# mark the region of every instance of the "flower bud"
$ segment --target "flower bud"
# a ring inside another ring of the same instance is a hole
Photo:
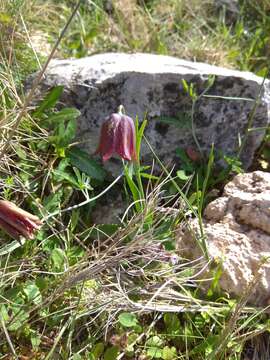
[[[4,200],[0,200],[0,227],[7,233],[12,237],[20,241],[20,236],[29,239],[33,239],[34,235],[34,232],[40,228],[42,223],[37,216],[33,215],[22,209],[18,207],[13,203],[9,201]]]

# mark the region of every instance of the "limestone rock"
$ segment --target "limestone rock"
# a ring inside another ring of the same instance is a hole
[[[210,257],[218,259],[222,262],[222,266],[223,272],[220,281],[221,288],[226,291],[234,295],[241,296],[259,270],[260,275],[258,283],[249,299],[250,302],[261,305],[267,303],[270,299],[270,173],[255,171],[255,172],[238,175],[229,183],[225,187],[223,196],[215,200],[207,206],[204,215],[204,230],[207,237],[208,248]],[[194,231],[186,230],[181,230],[178,241],[178,248],[181,254],[185,254],[188,257],[195,258],[201,256],[201,251],[195,239],[194,235],[199,234],[198,222],[194,219],[191,223],[191,229]]]
[[[239,137],[243,137],[247,124],[249,115],[259,91],[263,79],[251,73],[231,70],[202,63],[195,63],[167,56],[140,53],[136,54],[108,53],[79,59],[67,60],[53,60],[40,87],[42,91],[57,85],[64,85],[65,89],[62,101],[64,105],[77,107],[81,112],[81,116],[78,121],[78,131],[77,138],[91,154],[95,151],[102,122],[106,116],[116,111],[120,103],[124,106],[128,115],[141,120],[145,117],[149,120],[145,134],[160,158],[167,163],[174,162],[176,148],[196,147],[191,129],[191,109],[192,103],[183,86],[182,80],[194,84],[197,94],[201,94],[206,88],[210,77],[215,76],[215,82],[207,92],[207,97],[203,97],[197,102],[194,119],[195,132],[201,147],[204,151],[208,151],[214,142],[216,150],[221,150],[224,154],[231,155],[235,154],[239,143]],[[250,166],[255,151],[261,143],[264,133],[263,128],[269,123],[269,82],[266,81],[259,99],[259,104],[255,113],[253,127],[262,129],[250,132],[244,148],[242,159],[246,167]],[[145,162],[151,162],[152,156],[150,149],[146,145],[141,149]]]

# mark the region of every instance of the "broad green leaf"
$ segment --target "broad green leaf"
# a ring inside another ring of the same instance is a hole
[[[113,346],[109,348],[105,351],[104,358],[104,360],[116,360],[119,352],[119,350],[117,346]]]
[[[26,153],[20,145],[16,145],[14,146],[16,153],[16,154],[19,158],[21,160],[25,160],[27,159],[27,155]]]
[[[43,199],[43,205],[46,209],[49,212],[53,212],[60,208],[59,207],[61,203],[61,198],[63,194],[63,189],[60,189],[58,192],[54,193],[52,193]]]
[[[50,136],[49,139],[50,143],[52,143],[58,151],[58,153],[60,153],[59,149],[60,150],[65,154],[65,150],[74,138],[76,134],[76,123],[75,119],[70,119],[66,124],[62,123],[59,124],[56,129],[54,135]]]
[[[178,148],[177,150],[176,148],[176,156],[180,158],[181,162],[181,168],[185,170],[186,171],[190,172],[194,172],[195,166],[194,168],[194,164],[189,158],[183,149]]]
[[[13,331],[15,331],[21,328],[23,323],[29,318],[29,313],[24,310],[21,306],[18,306],[14,305],[16,306],[11,306],[10,309],[12,312],[10,315],[10,319],[12,319],[12,321],[8,323],[8,330]]]
[[[151,347],[147,349],[147,355],[152,359],[156,358],[157,359],[162,358],[162,349],[157,347]]]
[[[158,336],[156,335],[151,337],[146,341],[146,345],[150,347],[162,347],[164,345],[163,342],[163,340]]]
[[[76,246],[71,246],[67,251],[67,257],[69,261],[69,265],[74,265],[84,256],[85,252],[82,247]]]
[[[52,250],[61,246],[61,242],[59,238],[55,235],[52,235],[52,236],[45,239],[44,240],[42,243],[42,249],[45,251],[49,252],[51,255],[51,252]]]
[[[62,86],[56,86],[46,95],[44,99],[38,107],[36,111],[35,111],[33,115],[36,117],[38,117],[46,110],[53,108],[59,99],[63,91],[64,87]]]
[[[92,41],[95,37],[99,35],[99,31],[98,27],[93,27],[92,29],[88,30],[88,31],[84,37],[84,39],[85,43],[90,45]]]
[[[177,359],[177,352],[175,347],[171,347],[165,346],[162,350],[162,359],[165,360],[172,360]]]
[[[67,123],[66,127],[64,131],[61,135],[60,142],[60,146],[64,147],[70,144],[71,141],[75,138],[76,134],[76,123],[75,119],[70,119]]]
[[[29,283],[23,288],[23,292],[26,294],[28,301],[32,301],[36,304],[37,304],[41,303],[42,299],[40,291],[38,286],[34,283]]]
[[[177,177],[181,180],[185,181],[189,179],[191,177],[187,175],[186,176],[185,170],[178,170],[177,173]]]
[[[220,339],[221,338],[217,335],[214,335],[210,334],[207,338],[196,346],[191,350],[190,355],[198,354],[203,355],[209,355],[215,350]]]
[[[61,160],[58,165],[57,170],[64,171],[65,171],[65,170],[70,164],[69,159],[65,158]]]
[[[138,321],[135,315],[131,313],[125,312],[119,315],[118,319],[121,325],[125,327],[132,327],[137,325]]]
[[[0,316],[5,322],[9,320],[9,317],[7,307],[6,305],[2,304],[0,307]]]
[[[56,113],[52,114],[47,120],[47,122],[52,123],[62,123],[66,121],[76,119],[81,114],[80,111],[75,108],[64,108],[62,109]]]
[[[67,153],[66,155],[70,161],[71,164],[92,178],[101,181],[103,181],[106,175],[106,173],[102,166],[88,155],[86,152],[76,147],[72,147]]]
[[[74,186],[75,188],[79,188],[78,183],[74,177],[69,173],[66,171],[57,170],[53,170],[53,174],[55,175],[55,180],[62,183],[64,179],[66,181],[70,184]]]
[[[190,204],[193,204],[196,200],[200,199],[201,195],[201,191],[199,190],[196,192],[192,193],[190,197],[189,196],[189,200]]]
[[[104,344],[100,342],[101,343],[97,343],[94,347],[91,353],[94,357],[94,359],[99,359],[103,353],[104,351]]]
[[[36,332],[32,330],[31,333],[30,338],[33,349],[37,351],[41,342],[41,336]]]
[[[44,275],[43,275],[36,277],[36,278],[35,282],[38,287],[41,291],[47,289],[50,283],[50,282],[48,278],[44,277]]]
[[[51,255],[51,259],[52,267],[53,271],[63,271],[64,269],[64,265],[66,261],[66,257],[65,253],[62,249],[58,248],[56,248],[52,250]]]

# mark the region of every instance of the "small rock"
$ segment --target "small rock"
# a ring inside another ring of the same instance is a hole
[[[126,204],[123,200],[120,191],[119,192],[117,196],[114,191],[113,194],[107,194],[107,196],[98,203],[97,206],[91,215],[91,219],[94,224],[120,224],[120,220],[126,209]]]
[[[270,255],[270,173],[255,171],[255,172],[238,175],[229,183],[225,187],[223,196],[210,203],[205,210],[203,223],[204,225],[204,231],[207,237],[208,249],[210,257],[221,261],[223,271],[219,283],[222,289],[232,295],[241,296],[256,274],[260,272],[259,280],[257,284],[249,298],[249,302],[258,305],[266,305],[270,298],[270,263],[267,259]],[[195,259],[202,255],[199,247],[194,236],[200,233],[197,219],[192,219],[189,230],[185,229],[180,231],[177,245],[179,252],[189,258]]]

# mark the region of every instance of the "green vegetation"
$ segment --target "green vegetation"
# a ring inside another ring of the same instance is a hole
[[[194,263],[176,256],[177,229],[191,216],[197,216],[201,225],[203,208],[211,199],[215,190],[220,190],[232,175],[242,171],[238,158],[224,158],[228,165],[224,171],[216,173],[214,166],[214,151],[203,161],[192,160],[181,148],[176,152],[182,161],[182,167],[173,173],[161,163],[162,175],[158,178],[140,162],[134,165],[125,163],[121,180],[124,185],[122,196],[128,209],[120,224],[93,225],[93,212],[101,198],[100,193],[113,191],[120,192],[123,187],[105,171],[101,163],[77,147],[75,141],[77,110],[73,108],[55,109],[63,88],[58,86],[36,104],[27,103],[22,83],[26,76],[41,68],[76,5],[73,0],[0,0],[0,112],[1,140],[0,145],[1,197],[40,217],[45,222],[34,240],[23,240],[21,244],[0,232],[0,359],[106,359],[168,359],[242,359],[249,347],[253,348],[254,358],[269,359],[269,350],[262,350],[269,339],[270,326],[267,311],[246,305],[249,293],[243,294],[243,299],[233,299],[219,289],[220,267],[213,265],[213,283],[207,294],[203,292],[200,280],[195,276],[207,263],[207,248],[202,229],[198,241],[205,255]],[[104,51],[140,51],[171,55],[254,72],[263,76],[269,73],[270,7],[268,0],[241,0],[238,14],[231,17],[209,0],[84,0],[81,4],[56,51],[56,57],[80,57]],[[270,170],[270,132],[268,131],[253,168]],[[140,147],[147,122],[136,121],[136,153],[140,160]],[[190,93],[191,85],[186,83],[186,90]],[[153,157],[158,164],[158,154],[153,153]],[[199,151],[192,156],[199,157]]]

